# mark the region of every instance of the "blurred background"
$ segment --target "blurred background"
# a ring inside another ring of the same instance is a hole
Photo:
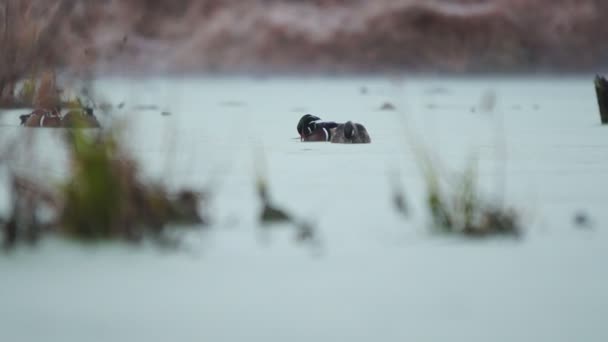
[[[341,341],[608,341],[607,205],[608,135],[599,118],[594,76],[608,70],[608,0],[0,0],[0,341]],[[339,124],[351,121],[365,126],[371,138],[370,144],[303,143],[295,125],[307,112]],[[605,101],[608,105],[608,83],[604,83]]]
[[[52,36],[53,42],[44,48],[49,63],[69,69],[96,67],[104,70],[160,72],[296,72],[362,73],[395,71],[440,72],[580,72],[605,67],[608,48],[607,26],[602,23],[608,12],[608,3],[600,0],[378,0],[374,1],[354,0],[201,0],[197,1],[141,0],[120,1],[36,0],[19,1],[7,0],[2,11],[11,13],[5,25],[18,25],[21,39],[53,21],[37,40]],[[19,16],[28,16],[26,22],[19,22]]]

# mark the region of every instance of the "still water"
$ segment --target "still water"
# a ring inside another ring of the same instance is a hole
[[[120,245],[81,246],[52,238],[35,249],[26,248],[0,256],[0,341],[244,341],[448,341],[608,341],[608,274],[606,270],[608,234],[608,131],[601,127],[591,77],[569,78],[336,78],[298,78],[109,79],[98,81],[95,88],[104,101],[125,106],[101,121],[124,123],[124,140],[149,179],[165,181],[172,188],[191,186],[213,190],[211,228],[186,236],[187,251],[168,252],[149,247],[132,248]],[[413,146],[424,146],[446,174],[461,171],[475,159],[482,193],[501,200],[520,211],[525,232],[521,240],[501,239],[473,241],[430,235],[424,204],[424,184]],[[296,215],[315,224],[321,243],[313,249],[295,242],[292,228],[280,225],[267,230],[259,228],[255,184],[256,169],[267,177],[273,199]],[[339,122],[350,120],[365,124],[373,142],[367,146],[300,142],[294,126],[304,112]],[[44,129],[34,132],[34,158],[13,160],[16,169],[56,183],[62,180],[67,170],[59,130]],[[405,219],[392,208],[391,195],[396,177],[407,198],[411,215]],[[25,129],[17,126],[19,111],[0,115],[0,137],[22,135]],[[577,213],[588,215],[590,228],[576,228],[572,220]],[[379,110],[388,101],[396,110]],[[7,196],[1,195],[0,206],[7,208]]]

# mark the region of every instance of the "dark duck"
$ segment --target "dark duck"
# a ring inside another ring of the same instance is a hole
[[[87,107],[80,109],[74,109],[65,114],[61,120],[62,126],[68,128],[99,128],[100,126],[98,121],[93,112],[93,109],[89,107]]]
[[[370,137],[366,129],[363,125],[349,121],[341,124],[334,122],[321,121],[319,117],[309,114],[307,114],[302,117],[298,123],[297,128],[301,141],[329,141],[333,143],[370,143],[371,141]]]

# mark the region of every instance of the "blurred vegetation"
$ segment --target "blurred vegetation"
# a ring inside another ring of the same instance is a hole
[[[61,216],[61,226],[68,235],[87,240],[92,239],[123,238],[129,240],[138,240],[148,234],[158,237],[167,223],[203,223],[197,212],[196,196],[192,195],[189,199],[182,193],[177,201],[171,200],[163,186],[155,184],[145,184],[138,175],[136,162],[124,153],[113,134],[105,132],[93,138],[88,136],[84,131],[75,130],[70,132],[71,146],[72,174],[69,183],[64,186],[62,190],[65,201],[64,209]]]
[[[172,195],[163,185],[145,181],[138,172],[137,162],[122,148],[116,127],[95,133],[72,130],[67,133],[66,145],[69,151],[70,173],[66,184],[44,186],[16,174],[11,174],[12,212],[3,225],[6,244],[12,246],[23,236],[34,242],[45,232],[55,232],[78,240],[91,241],[116,239],[134,242],[149,238],[161,241],[166,238],[167,227],[180,223],[197,225],[206,222],[198,210],[204,195],[190,189]],[[475,70],[497,65],[505,70],[532,63],[529,57],[530,41],[519,42],[520,35],[501,34],[504,26],[508,31],[520,27],[501,14],[483,13],[471,21],[452,15],[432,6],[410,6],[402,4],[394,11],[358,17],[365,29],[358,31],[325,28],[329,34],[326,40],[315,39],[305,26],[297,28],[270,25],[265,22],[264,12],[246,11],[260,16],[257,33],[262,32],[264,47],[245,45],[252,50],[233,50],[252,59],[243,58],[244,64],[261,65],[268,63],[291,67],[309,63],[332,67],[332,63],[343,63],[336,69],[355,70],[385,70],[381,66],[416,69],[436,65],[445,70]],[[61,103],[55,68],[61,64],[60,49],[66,45],[58,33],[72,12],[76,0],[55,0],[50,2],[31,0],[3,0],[0,8],[0,107],[24,106],[49,108],[59,105],[81,112],[87,107],[81,97],[72,97]],[[471,165],[461,174],[446,181],[441,177],[440,170],[427,153],[419,153],[418,159],[426,184],[426,203],[435,229],[442,232],[478,236],[502,234],[518,236],[520,232],[517,214],[486,199],[478,189],[476,168]],[[177,28],[173,34],[165,32],[154,18],[174,24],[175,17],[190,14],[187,19],[201,21],[185,3],[140,0],[126,5],[126,9],[147,8],[147,15],[139,16],[131,29],[148,39],[171,39],[183,35],[191,35],[191,30]],[[316,238],[311,224],[298,222],[293,215],[279,208],[270,200],[266,178],[258,177],[257,186],[261,209],[259,221],[263,226],[276,222],[288,222],[297,226],[297,236],[303,240]],[[56,220],[45,225],[39,222],[36,212],[40,206],[51,206],[57,214]],[[228,2],[211,1],[198,9],[209,17]],[[489,39],[479,27],[499,28],[490,32],[512,38],[506,43],[498,39]],[[407,204],[402,193],[394,193],[394,204],[407,217]],[[70,22],[82,21],[82,35],[90,40],[89,21],[74,15]],[[347,1],[308,1],[318,7],[347,5]],[[358,3],[350,8],[354,13],[373,12],[370,4]],[[204,51],[220,51],[229,45],[212,37],[205,43],[218,48]],[[211,54],[203,59],[219,65],[230,55]],[[492,42],[487,56],[476,56],[479,46],[486,46],[488,41]],[[232,23],[222,23],[227,29],[219,36],[233,38]],[[464,45],[461,38],[471,31],[480,36]],[[121,32],[119,51],[126,49],[129,37]],[[101,13],[97,7],[83,5],[82,13]],[[381,105],[381,110],[396,110],[397,106],[388,102]],[[481,108],[493,106],[494,98],[488,96]],[[450,57],[451,50],[462,45],[464,51]],[[97,55],[97,49],[85,50],[85,55]],[[251,6],[236,1],[227,6]],[[274,43],[281,44],[282,49],[271,49]],[[444,34],[451,26],[456,34]],[[81,46],[61,51],[78,51]],[[197,56],[191,51],[186,51],[185,56]],[[354,51],[372,51],[364,54],[352,53]],[[403,49],[413,45],[417,49]],[[443,44],[447,41],[460,44]],[[188,58],[182,63],[189,65]]]
[[[429,212],[434,230],[442,233],[463,235],[473,237],[484,237],[496,235],[506,235],[518,237],[521,233],[519,218],[515,210],[506,208],[501,205],[490,200],[482,195],[478,187],[478,178],[475,162],[471,162],[463,173],[452,176],[446,182],[441,176],[441,171],[428,152],[419,150],[417,154],[418,162],[425,180],[426,188],[426,206]]]
[[[4,0],[0,5],[0,68],[0,106],[4,107],[27,106],[52,106],[58,97],[54,72],[48,72],[57,66],[57,45],[54,41],[67,12],[74,4],[75,0],[63,0],[55,1],[51,4],[33,0]],[[18,94],[15,92],[17,84],[24,79],[23,88]]]
[[[173,242],[170,230],[179,226],[199,227],[207,222],[204,216],[200,214],[201,201],[205,199],[204,194],[190,189],[186,189],[172,194],[161,184],[144,181],[138,172],[138,163],[125,152],[117,135],[119,130],[115,129],[95,132],[79,130],[67,130],[66,135],[66,143],[69,150],[70,172],[66,183],[58,186],[44,187],[24,177],[13,175],[13,207],[11,215],[4,226],[5,245],[11,247],[20,241],[19,237],[27,237],[27,240],[37,240],[49,231],[81,241],[120,240],[134,242],[151,239],[160,243]],[[37,215],[37,208],[50,204],[56,213],[56,219],[44,225],[40,221]]]
[[[52,108],[61,104],[60,95],[61,91],[57,85],[55,72],[50,70],[45,70],[34,74],[16,82],[16,84],[11,84],[9,93],[4,93],[2,102],[0,103],[0,107],[5,108]]]
[[[82,110],[85,107],[83,101],[80,97],[76,96],[69,98],[62,102],[62,107],[68,109],[78,110]]]
[[[320,241],[314,224],[298,218],[291,213],[281,208],[271,199],[268,183],[268,178],[264,175],[265,163],[264,155],[260,152],[256,161],[256,167],[257,171],[256,180],[256,192],[261,206],[258,220],[260,227],[265,228],[275,224],[286,224],[294,227],[296,231],[295,236],[296,241],[300,242],[307,243],[314,247],[320,247]]]
[[[37,81],[32,77],[23,81],[21,88],[17,96],[17,102],[23,105],[28,105],[33,106],[34,98],[35,98]]]
[[[78,130],[66,130],[65,144],[69,152],[69,174],[64,185],[45,184],[13,171],[9,162],[21,140],[10,141],[0,155],[0,166],[5,166],[9,171],[10,191],[12,208],[6,220],[0,220],[6,247],[11,247],[24,240],[32,242],[37,241],[47,233],[55,233],[82,241],[119,240],[134,242],[147,238],[160,242],[170,241],[169,227],[174,228],[180,225],[199,227],[207,221],[200,213],[201,204],[206,195],[188,188],[171,194],[163,184],[145,181],[138,172],[138,163],[124,149],[118,136],[120,131],[116,126],[105,130],[90,132]],[[63,0],[50,2],[31,0],[4,0],[0,6],[0,107],[8,108],[17,107],[52,108],[62,105],[77,115],[73,115],[76,127],[84,127],[78,124],[91,110],[80,97],[69,97],[62,104],[55,71],[57,47],[56,34],[76,0]],[[52,220],[43,223],[38,213],[41,207],[49,207],[54,213]]]
[[[262,205],[259,219],[262,224],[274,223],[283,222],[291,222],[292,220],[291,216],[287,212],[282,209],[278,208],[270,199],[269,192],[267,188],[267,181],[261,177],[258,177],[256,182],[257,186],[258,196]]]

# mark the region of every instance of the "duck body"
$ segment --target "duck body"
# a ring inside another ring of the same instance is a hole
[[[301,141],[313,142],[320,141],[331,141],[333,135],[335,130],[340,124],[333,122],[316,122],[310,127],[310,132],[306,134],[301,136]]]
[[[30,113],[19,116],[22,126],[31,127],[46,127],[57,128],[61,127],[70,128],[99,128],[100,125],[91,108],[77,109],[72,109],[62,117],[59,108],[52,109],[54,110],[41,109],[37,109]]]
[[[21,125],[28,127],[61,127],[61,117],[58,109],[49,110],[45,109],[37,109],[29,114],[24,115],[20,115]]]
[[[348,120],[346,123],[338,125],[335,129],[332,136],[330,141],[333,143],[343,143],[347,144],[364,143],[370,143],[371,139],[365,127],[358,123],[354,123]]]
[[[305,142],[318,141],[328,141],[334,143],[370,143],[371,140],[367,131],[363,125],[349,121],[343,124],[332,122],[320,121],[320,118],[310,114],[305,114],[300,120],[297,126],[297,130],[300,135],[300,140]]]

